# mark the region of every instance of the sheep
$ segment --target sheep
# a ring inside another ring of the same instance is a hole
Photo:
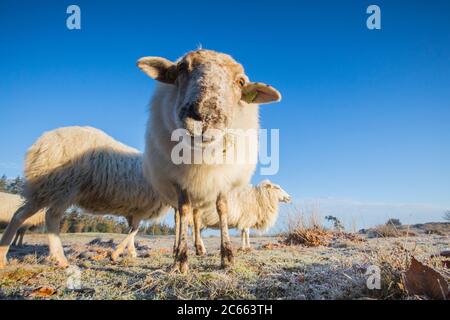
[[[240,189],[235,189],[229,195],[229,201],[228,224],[229,228],[238,228],[241,232],[241,248],[244,250],[250,248],[249,235],[249,229],[254,228],[260,231],[265,231],[272,227],[278,216],[279,206],[279,202],[288,203],[291,201],[290,195],[278,185],[273,183],[268,180],[264,180],[259,185],[255,186],[250,185]],[[206,252],[200,233],[203,228],[219,228],[219,221],[217,213],[212,209],[200,215],[189,217],[189,223],[193,232],[196,251],[197,255],[204,255]]]
[[[188,53],[175,62],[159,57],[144,57],[138,60],[137,66],[150,77],[160,82],[152,99],[150,116],[147,126],[143,168],[144,175],[168,204],[178,209],[179,219],[179,241],[176,252],[174,266],[184,273],[188,271],[187,231],[188,227],[188,217],[194,212],[200,212],[216,208],[219,216],[221,237],[221,267],[226,268],[234,264],[233,251],[228,233],[227,212],[227,194],[233,189],[248,185],[255,170],[258,151],[256,138],[259,127],[259,104],[280,101],[281,94],[273,87],[260,83],[249,82],[242,66],[229,55],[209,50],[199,49]],[[245,161],[232,161],[226,156],[238,154],[239,139],[247,138],[242,132],[254,132],[252,147]],[[208,150],[212,147],[220,151],[216,156],[227,158],[226,162],[210,162],[207,157],[195,162],[195,152]],[[176,155],[176,151],[185,141],[189,146],[183,152],[183,160],[180,162]],[[183,142],[175,141],[173,136],[181,133]],[[188,152],[194,151],[194,161]]]
[[[140,221],[144,219],[159,219],[170,209],[157,195],[142,174],[142,154],[135,149],[118,142],[100,130],[90,127],[64,127],[43,134],[28,150],[25,161],[25,175],[26,181],[24,191],[25,202],[17,211],[0,240],[0,267],[7,264],[6,256],[12,237],[25,220],[46,206],[46,224],[49,240],[50,258],[55,260],[60,267],[68,266],[59,235],[61,217],[67,208],[74,205],[94,214],[109,214],[127,217],[130,227],[130,233],[118,246],[110,257],[115,261],[126,247],[130,255],[136,257],[134,238],[138,231]]]
[[[23,204],[24,199],[19,195],[2,192],[0,192],[0,227],[5,228],[9,223],[17,209]],[[12,244],[15,245],[22,246],[24,236],[27,231],[44,225],[45,221],[45,211],[41,210],[35,215],[27,219],[18,230],[15,236],[14,240]]]

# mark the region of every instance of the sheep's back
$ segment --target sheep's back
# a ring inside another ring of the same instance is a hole
[[[138,153],[138,151],[119,142],[97,129],[90,127],[65,127],[44,133],[27,151],[25,162],[25,176],[28,181],[32,181],[46,175],[50,175],[76,162],[82,163],[88,161],[90,157],[100,150],[109,149],[123,152]]]
[[[27,199],[32,198],[37,203],[44,206],[78,193],[82,188],[89,188],[89,184],[100,181],[103,186],[109,182],[105,180],[124,158],[132,162],[140,155],[138,151],[119,142],[97,129],[89,127],[65,127],[44,133],[28,150],[25,161],[25,175],[26,181],[24,195]],[[119,157],[116,161],[108,161],[114,157]]]

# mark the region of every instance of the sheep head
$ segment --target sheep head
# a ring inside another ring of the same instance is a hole
[[[265,180],[260,183],[259,187],[266,190],[272,194],[270,195],[273,195],[277,197],[279,202],[287,203],[291,203],[291,196],[284,190],[278,185],[268,180]]]
[[[267,84],[250,82],[244,71],[243,67],[230,56],[222,53],[203,49],[190,52],[175,62],[159,57],[146,57],[139,59],[137,63],[138,67],[150,77],[163,83],[175,86],[177,94],[173,108],[173,122],[178,127],[173,129],[185,129],[190,136],[197,137],[201,136],[203,143],[207,143],[217,140],[231,124],[238,108],[245,108],[248,103],[262,104],[279,101],[282,97],[277,90]]]

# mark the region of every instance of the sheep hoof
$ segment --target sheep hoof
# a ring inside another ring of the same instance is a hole
[[[110,257],[113,262],[117,262],[119,259],[120,254],[116,252],[113,252]]]
[[[65,268],[64,269],[69,267],[69,264],[67,260],[65,259],[63,260],[61,260],[57,261],[57,266],[61,268]]]
[[[221,268],[225,270],[230,269],[234,264],[234,259],[232,258],[233,259],[228,259],[224,258],[223,260],[222,258],[221,264]]]
[[[234,265],[234,256],[233,251],[231,245],[228,244],[221,247],[221,265],[223,269],[227,269]]]
[[[189,269],[188,264],[188,256],[187,247],[185,246],[181,246],[176,250],[175,257],[175,267],[178,267],[178,270],[182,273],[187,273]]]
[[[179,271],[183,274],[187,274],[189,270],[189,266],[187,261],[183,261],[185,262],[180,262],[179,267]]]
[[[8,263],[7,257],[6,256],[8,249],[9,248],[0,248],[0,269],[4,269]]]
[[[196,255],[198,256],[202,256],[206,254],[206,248],[205,250],[204,246],[198,245],[196,247]]]
[[[131,251],[130,250],[129,255],[132,259],[136,259],[138,256],[136,251]]]
[[[48,256],[50,257],[47,257],[47,261],[52,264],[55,264],[57,267],[66,269],[65,268],[69,267],[69,264],[66,258],[52,256]]]

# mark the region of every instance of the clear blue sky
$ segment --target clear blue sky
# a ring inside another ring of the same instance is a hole
[[[441,208],[450,206],[450,2],[442,1],[188,1],[177,3],[173,1],[2,1],[0,7],[0,171],[11,177],[21,173],[24,152],[42,132],[67,125],[88,125],[100,128],[119,140],[142,150],[148,103],[155,84],[135,67],[135,62],[140,56],[155,55],[174,59],[201,44],[206,48],[230,53],[245,66],[251,79],[272,84],[284,94],[282,103],[261,106],[262,127],[280,129],[281,149],[279,174],[269,178],[281,185],[297,199],[331,198],[372,203],[425,204]],[[366,7],[371,4],[380,5],[382,15],[382,30],[372,32],[366,28]],[[71,4],[80,5],[82,14],[82,30],[69,31],[66,27],[66,7]],[[254,183],[262,179],[255,175]]]

